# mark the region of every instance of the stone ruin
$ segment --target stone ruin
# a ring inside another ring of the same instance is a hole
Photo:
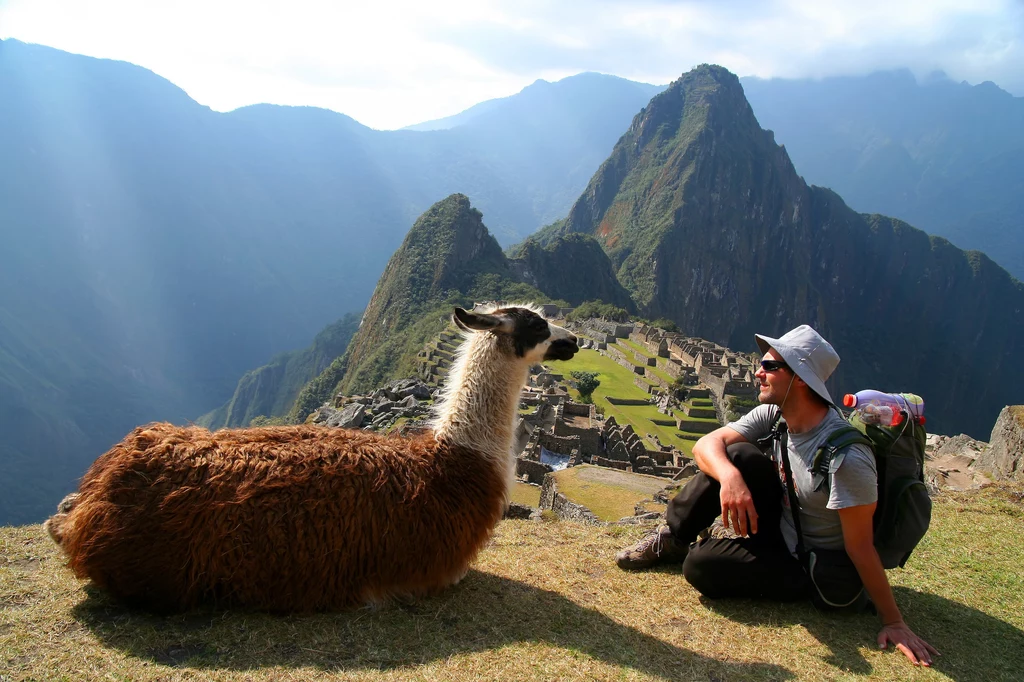
[[[430,412],[428,401],[432,399],[438,389],[414,378],[393,381],[365,396],[351,396],[337,395],[333,403],[321,406],[310,418],[313,423],[342,428],[355,428],[379,431],[388,431],[401,419],[407,419],[406,426],[411,429],[428,417]]]

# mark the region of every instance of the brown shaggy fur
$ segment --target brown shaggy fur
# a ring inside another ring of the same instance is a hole
[[[79,489],[46,524],[51,536],[62,546],[76,575],[89,579],[125,602],[160,611],[184,610],[204,602],[277,611],[335,610],[376,602],[397,595],[430,593],[460,580],[504,511],[506,482],[501,467],[481,466],[480,455],[463,446],[440,442],[431,434],[406,439],[369,432],[304,425],[216,431],[159,423],[137,428],[90,467]]]

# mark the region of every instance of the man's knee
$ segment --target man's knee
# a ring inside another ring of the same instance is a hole
[[[776,466],[773,460],[762,452],[757,446],[751,443],[744,442],[734,444],[727,447],[727,455],[732,463],[743,475],[745,479],[751,480],[747,477],[777,477]]]

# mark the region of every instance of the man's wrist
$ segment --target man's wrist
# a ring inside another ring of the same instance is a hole
[[[719,476],[719,483],[723,485],[732,484],[739,482],[743,482],[743,478],[741,472],[730,461],[726,466],[720,467],[719,471],[717,472]]]

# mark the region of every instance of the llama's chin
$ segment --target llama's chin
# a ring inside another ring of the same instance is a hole
[[[554,360],[563,361],[571,360],[579,349],[578,344],[565,340],[559,340],[552,343],[547,350],[544,357],[545,362]]]

